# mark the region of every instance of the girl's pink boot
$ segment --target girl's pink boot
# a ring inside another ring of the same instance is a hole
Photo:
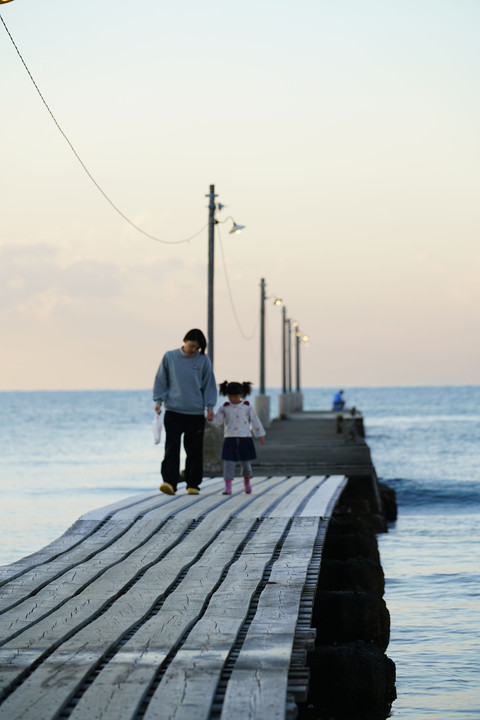
[[[224,495],[228,495],[232,494],[232,480],[230,479],[226,479],[225,482],[225,488],[222,494]]]
[[[245,493],[250,494],[252,490],[250,483],[250,478],[248,477],[244,477],[244,489]]]

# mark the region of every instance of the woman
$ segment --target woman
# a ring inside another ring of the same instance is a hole
[[[166,352],[160,364],[155,380],[153,394],[157,414],[161,414],[163,402],[166,411],[164,421],[166,436],[164,458],[161,467],[163,482],[160,486],[160,491],[170,495],[175,495],[180,476],[180,445],[183,434],[186,454],[185,477],[188,494],[198,495],[203,473],[203,443],[205,420],[205,408],[207,408],[207,417],[210,421],[214,417],[213,408],[217,399],[216,383],[210,358],[205,353],[207,343],[203,331],[193,328],[184,336],[182,348]]]

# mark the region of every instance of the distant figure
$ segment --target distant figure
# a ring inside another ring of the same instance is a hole
[[[343,396],[344,391],[343,390],[339,390],[334,396],[332,410],[337,411],[339,410],[343,410],[345,403]]]
[[[166,434],[165,453],[161,468],[163,481],[159,488],[161,492],[175,496],[180,476],[179,470],[181,437],[184,436],[184,446],[186,453],[185,478],[188,495],[198,495],[203,473],[203,444],[206,407],[208,420],[212,420],[214,416],[213,408],[217,399],[216,383],[210,359],[205,353],[207,342],[203,332],[198,329],[192,329],[184,336],[182,348],[166,352],[160,364],[155,380],[153,394],[156,412],[160,416],[163,402],[166,410],[164,421]]]
[[[245,398],[250,394],[252,384],[248,382],[232,382],[224,381],[219,387],[221,395],[228,396],[228,400],[217,412],[213,420],[214,425],[224,425],[224,439],[222,449],[222,458],[224,462],[224,473],[225,487],[223,494],[229,496],[232,492],[232,484],[235,472],[235,466],[237,462],[241,462],[244,478],[244,490],[247,494],[251,493],[251,485],[252,469],[250,461],[257,458],[252,436],[259,437],[261,446],[265,441],[265,431],[255,410]]]

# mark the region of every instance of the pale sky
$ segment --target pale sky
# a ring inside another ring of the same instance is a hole
[[[187,329],[207,327],[207,193],[212,182],[226,208],[217,214],[219,221],[229,216],[247,227],[241,235],[229,235],[230,222],[220,225],[216,243],[215,308],[215,369],[218,380],[251,380],[258,386],[260,277],[267,282],[267,387],[281,385],[280,337],[281,314],[272,297],[282,296],[290,316],[310,338],[309,348],[302,348],[302,385],[311,386],[479,384],[480,226],[480,2],[474,0],[183,0],[175,2],[108,0],[15,0],[1,7],[0,13],[51,110],[93,177],[120,210],[148,233],[168,241],[182,240],[206,229],[189,243],[163,244],[144,237],[115,212],[85,173],[42,103],[5,30],[0,23],[1,98],[0,389],[149,388],[163,352],[179,346]],[[234,304],[233,312],[222,260],[222,247]]]

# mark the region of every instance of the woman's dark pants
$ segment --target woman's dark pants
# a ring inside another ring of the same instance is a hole
[[[203,472],[203,444],[205,421],[204,415],[189,415],[166,410],[164,421],[166,434],[165,453],[161,468],[162,479],[171,485],[176,490],[180,477],[180,447],[182,433],[184,436],[184,446],[186,454],[185,477],[187,487],[198,488],[202,480]]]

